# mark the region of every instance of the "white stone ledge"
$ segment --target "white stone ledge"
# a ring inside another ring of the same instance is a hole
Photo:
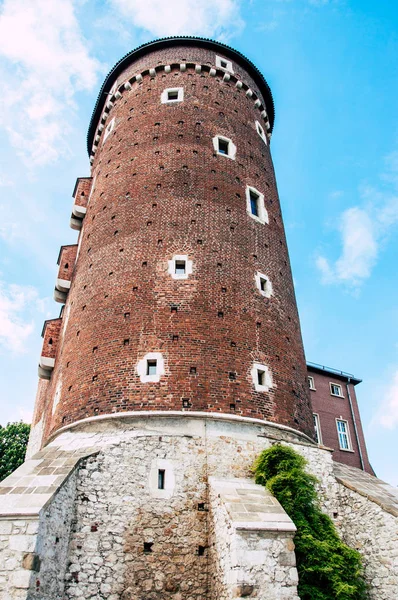
[[[207,420],[260,425],[293,434],[302,439],[304,443],[309,444],[315,448],[319,447],[309,436],[298,430],[288,426],[260,419],[225,413],[217,413],[194,411],[128,411],[121,413],[112,413],[84,418],[59,429],[51,435],[47,441],[49,443],[62,433],[81,426],[87,424],[98,422],[108,421],[140,419],[145,418],[153,419],[158,418],[170,419],[181,418],[186,420],[191,419],[200,419]]]

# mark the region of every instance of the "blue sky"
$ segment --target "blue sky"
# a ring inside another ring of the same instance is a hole
[[[68,227],[75,177],[90,174],[84,141],[92,108],[105,75],[120,57],[141,43],[163,36],[183,34],[209,36],[228,43],[249,57],[265,75],[273,92],[276,108],[275,128],[271,146],[284,216],[300,314],[307,360],[351,372],[364,380],[357,388],[370,459],[379,477],[398,485],[398,289],[397,277],[398,189],[398,5],[388,0],[253,0],[247,3],[236,0],[125,0],[3,0],[0,4],[0,73],[2,88],[0,102],[0,423],[22,418],[28,421],[34,404],[43,320],[58,316],[60,306],[52,300],[59,246],[76,242],[76,234]]]

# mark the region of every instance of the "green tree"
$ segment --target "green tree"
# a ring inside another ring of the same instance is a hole
[[[0,482],[16,469],[24,462],[30,429],[30,425],[26,424],[22,422],[8,423],[6,427],[0,426]]]
[[[359,553],[342,542],[331,519],[320,510],[316,487],[317,479],[305,471],[306,460],[291,448],[280,444],[276,444],[261,453],[254,466],[256,482],[267,487],[278,500],[295,524],[297,529],[295,539],[297,566],[299,578],[298,593],[302,600],[365,600],[367,596],[366,586],[363,576],[362,561]]]

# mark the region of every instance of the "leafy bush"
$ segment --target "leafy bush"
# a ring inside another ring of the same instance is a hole
[[[278,500],[297,527],[295,539],[297,566],[299,578],[298,592],[301,600],[364,600],[368,597],[364,580],[361,558],[358,552],[344,544],[339,537],[332,520],[325,514],[320,511],[316,487],[317,479],[304,471],[306,460],[291,448],[280,444],[276,444],[261,453],[254,466],[256,483],[266,486]]]
[[[15,423],[8,423],[6,427],[0,426],[0,482],[9,475],[24,462],[30,429],[30,425],[20,422]]]

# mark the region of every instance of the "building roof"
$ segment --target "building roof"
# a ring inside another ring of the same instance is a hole
[[[177,46],[181,45],[201,47],[223,53],[224,56],[233,60],[243,66],[256,83],[265,100],[269,120],[272,132],[274,122],[275,114],[273,98],[270,88],[263,75],[251,61],[238,51],[225,44],[204,38],[190,36],[172,37],[163,38],[144,44],[127,54],[116,63],[107,76],[102,86],[97,99],[90,122],[87,138],[87,150],[90,155],[97,124],[101,115],[107,96],[119,74],[125,70],[131,63],[149,52],[173,46]]]
[[[318,363],[307,362],[307,366],[308,370],[320,373],[333,375],[335,377],[342,379],[355,385],[362,382],[362,380],[356,377],[352,374],[331,368],[322,365],[316,364]]]

